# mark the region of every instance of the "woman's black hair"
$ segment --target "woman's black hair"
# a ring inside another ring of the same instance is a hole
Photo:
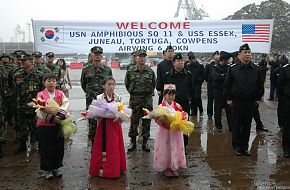
[[[48,73],[46,74],[45,74],[43,78],[43,82],[44,82],[48,79],[56,79],[57,81],[57,78],[55,74],[53,73]]]
[[[115,79],[111,76],[107,77],[103,82],[103,86],[104,85],[110,80],[113,80],[115,84],[116,84],[116,83]]]
[[[66,70],[67,68],[67,67],[66,63],[64,59],[58,59],[56,63],[58,66],[59,61],[63,61],[63,66],[62,64],[61,69]]]
[[[165,89],[163,92],[164,97],[166,94],[170,94],[168,95],[172,94],[176,94],[176,90],[174,89]]]

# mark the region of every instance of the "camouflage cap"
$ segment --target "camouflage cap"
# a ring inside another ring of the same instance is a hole
[[[33,52],[32,56],[37,57],[42,57],[42,53],[37,51],[36,51],[34,52]]]
[[[22,60],[33,60],[33,56],[29,54],[24,53],[26,54],[21,54],[19,58],[17,59]]]
[[[103,52],[103,48],[99,46],[96,46],[92,47],[90,51],[92,52],[90,53],[101,53],[102,54]]]
[[[183,59],[183,57],[181,53],[176,53],[173,57],[173,59],[172,57],[173,63],[176,59],[180,59],[178,60]]]
[[[132,51],[134,52],[131,52],[131,56],[136,56],[136,51]]]
[[[4,53],[0,56],[0,60],[1,59],[4,57],[11,58],[10,54]]]
[[[26,52],[22,50],[17,50],[13,52],[12,55],[14,57],[18,57],[16,58],[22,57],[20,56],[26,54]]]
[[[48,57],[54,57],[54,53],[52,52],[47,52],[46,55]]]
[[[143,55],[147,56],[146,50],[142,49],[135,51],[135,55],[138,56]]]

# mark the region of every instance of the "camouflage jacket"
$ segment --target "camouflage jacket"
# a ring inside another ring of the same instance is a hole
[[[42,79],[42,73],[34,69],[29,73],[26,73],[26,71],[22,69],[19,69],[13,76],[13,83],[15,88],[16,94],[15,94],[17,109],[18,112],[25,113],[30,113],[34,112],[34,109],[28,106],[27,104],[31,102],[33,98],[35,98],[38,92],[42,91],[43,90]]]
[[[5,82],[7,79],[7,77],[5,77],[6,72],[4,66],[0,65],[0,112],[2,112],[2,102],[4,97],[5,89],[6,89],[5,86],[6,82]]]
[[[96,99],[97,95],[103,93],[103,82],[107,77],[112,76],[112,72],[111,68],[105,65],[101,64],[99,68],[98,68],[93,64],[91,65],[89,65],[84,68],[83,68],[81,76],[81,86],[84,91],[86,94],[86,98]]]
[[[152,96],[152,95],[154,92],[156,79],[155,74],[153,70],[147,66],[146,65],[143,71],[140,71],[137,66],[133,66],[131,67],[130,67],[126,74],[125,79],[125,85],[128,92],[132,95]]]
[[[34,65],[34,68],[39,71],[44,75],[51,72],[50,69],[45,65],[41,64],[38,66]]]

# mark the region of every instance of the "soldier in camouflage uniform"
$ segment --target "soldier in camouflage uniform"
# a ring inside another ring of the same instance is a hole
[[[130,99],[129,104],[132,109],[131,123],[130,127],[129,136],[131,139],[131,143],[127,151],[132,151],[136,149],[136,136],[138,136],[138,130],[137,130],[140,120],[143,116],[143,108],[148,108],[146,109],[152,110],[152,102],[153,104],[152,95],[154,92],[156,79],[154,71],[152,69],[145,65],[147,55],[145,50],[137,50],[136,53],[136,59],[137,65],[130,67],[126,74],[125,79],[125,84],[126,88],[130,95]],[[150,124],[151,120],[142,119],[142,132],[141,136],[143,137],[143,141],[142,150],[148,152],[151,150],[148,146],[147,141],[150,135]]]
[[[50,72],[55,74],[57,78],[57,89],[60,89],[60,84],[61,86],[60,82],[61,72],[61,68],[57,65],[53,63],[54,59],[54,54],[53,52],[49,52],[47,53],[46,54],[46,66],[50,71]]]
[[[83,68],[81,76],[81,86],[83,90],[86,94],[86,109],[88,109],[88,107],[91,103],[93,99],[96,99],[97,95],[102,94],[103,92],[103,82],[107,77],[112,76],[112,72],[111,68],[103,64],[101,64],[101,62],[103,55],[103,50],[100,46],[96,46],[92,48],[91,49],[91,54],[93,59],[93,63]],[[95,120],[89,120],[89,132],[88,136],[91,141],[93,142],[95,134],[96,128],[96,124]]]
[[[4,94],[4,86],[5,82],[4,81],[6,77],[5,78],[5,73],[6,73],[5,69],[1,64],[0,66],[0,158],[4,157],[4,154],[2,150],[2,144],[4,141],[5,130],[4,126],[3,117],[3,108],[2,106]]]
[[[34,64],[34,68],[42,73],[44,74],[42,75],[44,75],[51,72],[49,68],[44,65],[41,61],[42,53],[37,51],[32,54],[34,58],[33,62]]]
[[[27,148],[26,146],[26,142],[28,139],[29,132],[35,138],[36,134],[33,134],[36,123],[36,116],[34,108],[27,106],[37,94],[39,92],[43,89],[42,80],[42,73],[34,69],[32,62],[33,56],[25,54],[27,55],[21,55],[20,60],[22,60],[22,69],[18,70],[13,76],[13,84],[16,90],[16,100],[15,104],[17,105],[17,112],[19,123],[18,129],[17,127],[20,142],[18,149],[14,152],[17,154],[24,152]]]
[[[3,101],[3,105],[4,119],[5,123],[7,122],[9,126],[12,126],[12,122],[13,118],[11,112],[12,114],[12,106],[13,98],[11,89],[7,89],[8,85],[5,85],[6,88],[4,90]],[[15,69],[15,65],[11,63],[10,62],[10,55],[8,54],[2,54],[1,57],[1,63],[4,68],[5,68],[5,72],[4,77],[7,78],[8,78],[9,73],[10,72]],[[8,79],[6,80],[8,83]]]

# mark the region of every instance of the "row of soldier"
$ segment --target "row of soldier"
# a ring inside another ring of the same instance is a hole
[[[19,144],[18,148],[15,151],[15,155],[26,151],[27,147],[26,143],[29,139],[32,142],[37,141],[36,121],[35,110],[27,105],[36,97],[37,93],[44,89],[42,78],[46,73],[54,73],[58,79],[58,89],[64,89],[64,74],[63,70],[64,59],[58,62],[63,62],[60,66],[54,63],[54,52],[49,52],[45,54],[46,60],[44,64],[42,61],[42,52],[34,52],[31,56],[24,51],[18,50],[10,54],[3,53],[0,58],[0,69],[1,79],[0,83],[1,87],[0,106],[0,157],[4,156],[1,145],[6,143],[5,139],[6,129],[8,126],[14,128],[16,135],[15,143]]]

